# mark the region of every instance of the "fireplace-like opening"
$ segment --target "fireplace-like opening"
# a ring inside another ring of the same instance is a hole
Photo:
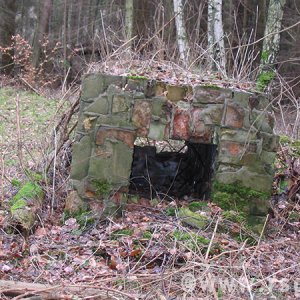
[[[177,149],[172,148],[167,150],[161,145],[165,142],[157,142],[156,145],[135,145],[130,179],[129,194],[136,194],[149,199],[156,197],[160,199],[169,198],[177,198],[190,197],[200,199],[209,199],[211,190],[211,182],[214,170],[217,146],[212,144],[202,144],[185,141],[181,146],[177,144]]]

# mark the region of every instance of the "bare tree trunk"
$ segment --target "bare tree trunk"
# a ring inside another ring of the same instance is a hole
[[[52,10],[53,0],[40,0],[38,5],[42,5],[40,13],[36,31],[35,34],[33,45],[33,51],[32,64],[35,69],[38,65],[40,60],[41,50],[41,43],[44,37],[48,32],[48,28],[50,16]]]
[[[130,40],[132,38],[133,32],[133,23],[134,13],[133,0],[126,0],[125,7],[125,28],[126,40]]]
[[[187,35],[184,22],[184,9],[183,0],[173,0],[174,11],[175,15],[175,20],[177,37],[178,51],[179,49],[180,59],[185,63],[183,64],[187,65],[188,61],[189,52],[187,39]]]
[[[226,77],[226,63],[224,41],[224,37],[222,17],[222,0],[208,0],[208,27],[207,31],[208,37],[208,52],[210,55],[209,59],[210,69],[213,71],[220,71]]]
[[[83,23],[82,20],[83,1],[84,0],[80,0],[78,1],[77,2],[78,11],[77,20],[77,26],[76,32],[77,30],[76,37],[76,44],[74,45],[78,46],[80,43],[80,38],[82,30],[81,28]]]
[[[280,41],[280,34],[279,32],[281,28],[282,21],[285,3],[286,3],[286,0],[270,0],[268,10],[268,14],[264,34],[265,38],[264,39],[262,52],[261,57],[261,65],[270,65],[274,63],[277,55],[279,51]]]
[[[63,61],[64,69],[64,78],[66,78],[67,72],[67,46],[68,28],[68,9],[67,0],[64,0],[64,6],[63,23],[63,55],[64,63]]]
[[[275,75],[275,68],[274,63],[276,62],[276,58],[279,51],[280,43],[280,33],[285,3],[286,5],[286,0],[270,0],[268,10],[268,14],[264,34],[264,38],[262,50],[261,55],[261,59],[260,63],[259,74],[257,78],[257,88],[260,92],[266,90]]]
[[[16,25],[15,21],[16,13],[16,9],[17,5],[15,0],[1,0],[0,3],[0,46],[6,48],[10,46],[12,42],[11,37],[15,35]],[[5,68],[1,69],[6,73],[10,73],[13,67],[13,50],[1,54],[1,66]]]

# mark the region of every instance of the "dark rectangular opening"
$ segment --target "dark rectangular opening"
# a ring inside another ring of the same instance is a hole
[[[185,145],[180,149],[176,151],[163,151],[159,152],[155,146],[134,146],[134,153],[130,179],[129,194],[137,194],[143,197],[150,199],[154,197],[163,198],[170,197],[175,198],[190,197],[200,199],[209,199],[211,190],[211,182],[214,170],[215,161],[217,146],[210,144],[201,144],[189,142],[185,142]]]

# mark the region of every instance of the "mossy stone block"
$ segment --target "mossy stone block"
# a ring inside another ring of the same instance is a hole
[[[232,91],[228,89],[224,89],[217,86],[204,86],[198,85],[193,87],[193,102],[196,103],[211,104],[215,103],[224,104],[226,100],[232,99]]]
[[[274,122],[274,118],[271,113],[270,113],[266,111],[259,111],[254,109],[250,114],[250,124],[256,128],[258,130],[262,132],[267,132],[265,133],[273,134]]]
[[[261,192],[271,193],[273,178],[270,174],[265,173],[263,174],[259,174],[252,171],[246,166],[241,166],[238,170],[234,171],[228,171],[216,172],[215,179],[220,182],[227,184],[233,184],[238,183],[243,186],[248,187]]]
[[[105,92],[107,88],[111,85],[122,87],[125,85],[125,78],[121,76],[102,74],[88,74],[83,77],[82,85],[82,89],[81,100],[85,100],[98,97],[101,94]]]
[[[154,140],[164,140],[166,138],[165,135],[166,125],[165,125],[158,121],[153,121],[150,123],[150,127],[148,137]]]
[[[219,132],[219,136],[221,141],[232,141],[243,144],[253,141],[255,141],[257,140],[256,131],[252,130],[251,131],[247,130],[239,129],[234,129],[223,127],[222,127]]]
[[[113,96],[112,105],[112,113],[114,113],[125,112],[129,110],[131,99],[127,97],[124,95],[120,94],[120,95],[117,94]]]
[[[251,95],[251,93],[249,93],[238,91],[234,91],[233,94],[233,101],[239,105],[247,109],[249,108],[249,99]]]
[[[78,192],[73,190],[74,191],[70,191],[65,201],[65,206],[64,211],[72,215],[73,214],[75,214],[79,212],[87,211],[88,207],[88,204],[84,201],[81,198],[78,194]]]
[[[151,108],[152,115],[163,117],[161,116],[165,116],[165,110],[164,112],[165,107],[167,104],[167,99],[164,97],[154,97],[156,98],[152,98],[151,105],[152,103],[152,110]]]
[[[215,105],[208,105],[204,108],[202,109],[200,115],[199,113],[199,118],[203,121],[205,125],[213,125],[217,124],[217,125],[221,124],[222,117],[223,113],[224,105],[222,104],[217,104]]]
[[[187,87],[183,86],[173,85],[167,85],[167,99],[173,102],[177,102],[182,100],[186,97],[187,91]]]
[[[263,132],[259,132],[258,134],[259,138],[261,138],[263,142],[262,141],[262,146],[263,150],[265,150],[271,152],[276,152],[279,148],[279,141],[280,137],[276,135],[269,133]]]
[[[80,180],[87,176],[89,166],[90,158],[92,147],[92,141],[90,136],[84,136],[80,141],[73,144],[72,159],[71,176],[70,174],[71,179]]]
[[[36,217],[36,213],[42,206],[45,194],[38,182],[30,182],[25,183],[18,192],[12,199],[9,203],[11,216],[24,230],[30,230],[34,224]]]
[[[127,91],[137,92],[141,92],[145,94],[147,94],[147,88],[149,85],[149,81],[147,78],[143,77],[131,76],[132,77],[128,77],[127,83],[125,89]]]
[[[97,114],[103,114],[105,115],[109,113],[110,105],[110,104],[106,95],[102,95],[96,98],[95,98],[94,102],[87,106],[86,107],[84,110],[84,112],[91,112]]]
[[[97,157],[94,151],[90,160],[90,165],[88,173],[89,177],[93,178],[97,180],[102,180],[107,179],[112,185],[116,185],[127,186],[131,171],[131,167],[133,156],[133,149],[128,147],[126,144],[113,140],[106,139],[106,143],[111,143],[110,147],[113,149],[111,157],[104,159],[101,157]]]
[[[260,155],[261,162],[263,162],[263,163],[268,165],[272,165],[274,164],[277,153],[276,152],[262,151]]]
[[[209,218],[207,216],[201,215],[192,211],[189,208],[183,207],[178,210],[178,216],[184,224],[191,226],[198,229],[202,229],[208,226],[209,222]]]

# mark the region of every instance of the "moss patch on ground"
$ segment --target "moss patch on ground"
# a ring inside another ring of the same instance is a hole
[[[212,200],[216,204],[223,209],[222,216],[223,214],[223,219],[239,224],[240,227],[247,231],[259,234],[261,233],[264,223],[265,217],[268,211],[270,194],[253,190],[249,188],[241,186],[237,184],[226,184],[215,182],[213,187]]]
[[[44,194],[42,189],[40,185],[38,183],[34,182],[27,182],[22,186],[18,192],[12,199],[10,202],[10,207],[11,213],[13,213],[18,209],[25,207],[27,204],[27,202],[33,199],[38,199],[42,198]]]
[[[202,229],[206,227],[209,223],[209,219],[207,216],[198,214],[198,213],[191,211],[189,208],[185,207],[181,207],[178,211],[178,216],[181,220],[182,223],[187,225],[198,229]]]
[[[92,180],[92,185],[96,192],[97,196],[108,196],[112,190],[112,185],[106,180],[101,180],[103,181],[97,180]]]
[[[250,201],[257,200],[255,199],[268,200],[271,194],[268,193],[261,192],[245,187],[238,184],[224,184],[219,182],[215,182],[213,187],[212,200],[215,203],[220,207],[225,210],[246,211]]]

